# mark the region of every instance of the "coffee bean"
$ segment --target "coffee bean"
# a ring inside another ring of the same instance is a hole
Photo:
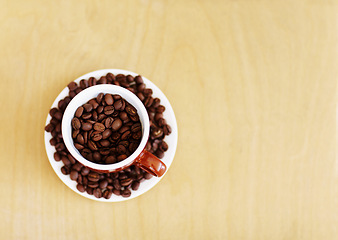
[[[108,185],[108,181],[104,179],[105,180],[101,180],[99,184],[99,187],[102,189],[106,188]]]
[[[121,156],[120,154],[117,158],[118,161],[121,161],[127,158],[127,155],[123,154]]]
[[[78,172],[74,170],[73,169],[70,173],[70,177],[72,180],[76,180],[78,177]]]
[[[93,86],[97,84],[97,82],[96,78],[92,77],[91,76],[88,80],[88,86]]]
[[[94,152],[93,155],[93,159],[97,162],[101,161],[102,157],[100,153],[98,152]]]
[[[140,182],[138,181],[134,181],[131,186],[132,190],[137,191],[140,185]]]
[[[49,141],[52,146],[54,146],[58,143],[57,142],[56,138],[52,137],[54,138],[50,139],[50,141]]]
[[[77,187],[78,191],[83,192],[81,193],[85,192],[85,187],[81,184],[77,184]]]
[[[61,156],[59,152],[55,152],[54,155],[55,162],[56,161],[61,161]]]
[[[106,199],[110,199],[112,195],[112,191],[111,190],[107,190],[103,193],[103,197]]]
[[[76,143],[74,145],[76,149],[80,150],[84,149],[84,146],[80,144]]]
[[[106,147],[110,146],[110,142],[107,140],[102,140],[99,142],[102,147]]]
[[[121,187],[120,183],[118,179],[113,179],[112,186],[113,184],[114,189],[120,190],[121,188]]]
[[[78,172],[80,172],[83,166],[83,165],[78,162],[76,163],[72,166],[72,169]]]
[[[130,197],[131,193],[132,192],[128,189],[124,189],[123,191],[122,189],[121,196],[126,198],[129,197]]]
[[[126,153],[126,147],[122,145],[118,145],[117,150],[119,154],[123,154]]]
[[[121,128],[122,124],[122,123],[121,119],[117,118],[113,121],[112,126],[112,130],[115,131],[119,130]]]
[[[91,134],[91,139],[94,141],[98,141],[102,139],[102,133],[98,131],[96,131]]]
[[[119,130],[119,133],[122,134],[130,129],[130,127],[126,125],[122,126]]]
[[[141,83],[137,85],[137,91],[139,92],[143,92],[143,91],[145,88],[145,84],[143,83]]]
[[[110,115],[114,113],[114,106],[107,106],[105,107],[104,108],[104,114],[106,115]]]
[[[73,130],[72,135],[73,140],[75,138],[76,138],[79,133],[79,130]]]
[[[88,122],[84,122],[81,127],[82,130],[84,131],[88,131],[92,129],[92,124],[91,124]]]
[[[154,128],[151,132],[151,136],[154,138],[161,138],[159,137],[163,136],[163,132],[162,128]]]
[[[70,91],[72,91],[76,89],[77,88],[77,84],[78,83],[72,82],[68,84],[68,87]]]
[[[142,135],[142,132],[140,131],[133,133],[132,138],[136,140],[137,140],[141,139]]]
[[[116,160],[115,156],[108,156],[105,161],[106,164],[112,164],[116,162]]]
[[[83,135],[85,143],[86,145],[88,141],[88,132],[84,132]]]
[[[147,88],[143,90],[143,94],[147,97],[152,95],[153,93],[152,89],[148,88]]]
[[[168,150],[168,144],[164,141],[162,141],[159,147],[160,147],[160,149],[164,152]]]
[[[77,118],[73,118],[71,122],[72,126],[74,130],[77,130],[81,128],[81,123],[79,119]]]
[[[91,104],[87,103],[88,104],[84,104],[83,107],[86,112],[91,112],[93,110],[93,106]]]
[[[163,150],[157,149],[154,155],[158,157],[159,158],[163,158],[164,156],[164,152],[162,151]]]
[[[92,117],[92,113],[84,113],[81,118],[85,120],[87,120],[91,118]]]
[[[126,111],[129,115],[133,116],[137,114],[137,111],[133,106],[129,105],[128,106],[127,105],[125,109]]]
[[[94,188],[93,195],[97,198],[101,198],[102,196],[102,192],[100,188],[96,188],[95,190]]]
[[[105,101],[107,105],[113,105],[114,101],[113,96],[110,94],[106,94],[104,97]]]
[[[97,146],[93,141],[89,140],[88,142],[88,146],[91,150],[95,151],[99,149],[98,148]]]
[[[125,140],[128,139],[131,134],[131,131],[127,130],[129,131],[124,132],[121,136],[121,140]]]
[[[141,124],[139,123],[135,123],[131,126],[131,130],[134,134],[134,132],[137,132],[141,130]]]
[[[62,156],[61,159],[61,160],[65,166],[66,166],[70,167],[71,163],[67,157],[66,156]]]
[[[120,196],[121,195],[121,191],[118,189],[113,189],[112,191],[116,196]]]
[[[99,151],[101,155],[108,155],[110,153],[110,149],[108,148],[101,148]]]
[[[61,171],[64,175],[68,175],[69,173],[69,168],[65,167],[67,166],[62,166],[64,167],[61,167]]]
[[[45,131],[49,132],[53,132],[51,131],[54,130],[54,124],[53,126],[50,122],[45,128]]]
[[[87,186],[86,191],[89,195],[93,195],[93,190],[95,189],[88,187]]]
[[[113,122],[114,121],[112,117],[107,117],[105,120],[105,127],[107,128],[111,128],[111,126]]]
[[[107,80],[105,76],[102,76],[97,83],[100,84],[107,84]]]
[[[66,149],[66,148],[63,142],[61,142],[55,145],[55,149],[58,151],[62,151]]]
[[[106,76],[108,84],[109,83],[113,83],[111,82],[115,81],[115,77],[114,74],[110,73],[109,72]]]
[[[139,84],[143,83],[143,80],[141,76],[139,75],[134,78],[134,79],[137,84]]]
[[[163,132],[166,136],[167,135],[171,134],[172,130],[170,126],[170,125],[167,124],[163,126]]]
[[[91,171],[91,173],[90,171],[87,177],[89,181],[95,182],[99,181],[100,177],[100,175],[98,173],[94,172]]]
[[[127,178],[120,181],[121,186],[125,186],[124,187],[129,185],[134,181],[130,178]]]
[[[143,102],[145,106],[145,107],[149,108],[152,104],[153,102],[153,98],[149,96],[150,97],[145,98]]]
[[[112,132],[110,129],[106,129],[102,134],[102,138],[105,139],[109,138],[111,136]]]
[[[122,99],[119,100],[114,102],[114,106],[115,110],[120,110],[122,108],[123,104],[123,103]]]
[[[90,171],[89,168],[85,167],[84,166],[81,170],[81,174],[84,176],[88,175]]]
[[[106,129],[105,128],[104,124],[96,122],[96,124],[95,122],[93,129],[94,127],[94,130],[101,132],[102,132]]]
[[[83,135],[79,134],[78,134],[76,139],[79,144],[84,145],[84,140]]]
[[[75,115],[78,119],[79,118],[82,116],[84,109],[81,105],[79,108],[78,107],[75,113]]]
[[[139,121],[139,116],[137,115],[131,115],[130,118],[132,121],[137,122]]]
[[[97,182],[90,181],[87,183],[88,187],[95,188],[99,187],[99,183]]]
[[[83,78],[80,82],[80,86],[83,90],[84,89],[88,87],[88,81],[84,79]]]

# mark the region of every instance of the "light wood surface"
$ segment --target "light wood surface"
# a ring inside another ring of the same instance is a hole
[[[334,240],[338,238],[338,162],[336,158],[336,117],[338,62],[338,2],[322,0],[266,0],[160,1],[156,0],[100,1],[29,1],[18,0],[14,1],[0,1],[0,52],[1,148],[0,201],[0,239],[232,239],[236,240],[249,239],[285,240],[296,239]],[[159,184],[146,194],[126,202],[110,204],[91,201],[76,194],[62,183],[52,169],[45,153],[43,135],[46,116],[55,97],[70,81],[87,72],[104,68],[121,68],[140,73],[152,80],[166,95],[171,102],[177,117],[179,132],[178,147],[174,161],[168,173]]]

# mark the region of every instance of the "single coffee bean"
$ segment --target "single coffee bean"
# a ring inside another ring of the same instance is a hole
[[[94,152],[93,155],[93,159],[97,162],[101,161],[102,157],[100,153],[98,152]]]
[[[88,104],[84,104],[83,107],[86,112],[91,112],[93,110],[93,106],[91,104],[87,103]]]
[[[87,186],[86,191],[89,195],[93,195],[93,188],[88,187]]]
[[[110,146],[110,142],[107,140],[101,140],[100,143],[102,147],[106,147]]]
[[[139,116],[137,115],[131,115],[130,118],[132,121],[137,122],[139,121]]]
[[[54,115],[58,110],[57,108],[51,108],[49,112],[50,116],[53,117]]]
[[[111,82],[115,81],[115,77],[114,74],[110,73],[109,72],[106,76],[108,84],[109,83],[113,83]]]
[[[70,177],[72,180],[76,180],[78,177],[78,172],[74,170],[73,169],[70,173]]]
[[[153,101],[153,99],[150,95],[149,97],[145,98],[143,102],[146,108],[148,108],[152,105]]]
[[[102,133],[98,131],[96,131],[91,134],[91,139],[94,141],[100,141],[102,138]]]
[[[78,119],[79,118],[82,116],[84,109],[81,105],[79,108],[78,107],[75,113],[75,115]]]
[[[151,136],[154,138],[159,138],[163,136],[163,132],[162,128],[154,128],[151,132]]]
[[[77,187],[78,191],[83,192],[81,193],[85,192],[85,187],[81,184],[77,184]]]
[[[88,187],[94,188],[97,188],[99,185],[99,183],[97,182],[90,181],[87,183]]]
[[[83,135],[79,134],[78,134],[76,138],[77,142],[82,145],[84,145],[84,140]]]
[[[106,188],[108,185],[108,181],[104,179],[105,180],[101,180],[99,184],[99,187],[102,189]]]
[[[80,144],[76,143],[74,145],[76,149],[80,150],[84,149],[84,146]]]
[[[50,132],[52,132],[54,129],[54,124],[53,126],[50,122],[45,128],[45,131]]]
[[[73,140],[75,138],[76,138],[79,133],[79,130],[73,130],[72,135]]]
[[[79,184],[83,184],[83,179],[81,174],[79,174],[77,179],[76,180],[77,183]]]
[[[114,106],[107,106],[105,107],[104,108],[104,114],[106,115],[110,115],[114,113]]]
[[[88,80],[88,86],[93,86],[97,84],[97,82],[96,78],[92,77],[91,76]]]
[[[72,91],[76,89],[77,88],[77,84],[78,83],[72,82],[68,84],[68,87],[70,91]]]
[[[114,189],[112,190],[113,194],[114,194],[118,196],[122,195],[121,194],[121,191],[118,189]]]
[[[162,151],[163,150],[157,149],[154,155],[158,157],[159,158],[163,158],[164,156],[164,152]]]
[[[59,152],[55,152],[54,155],[55,162],[56,161],[61,161],[61,156]]]
[[[167,135],[171,134],[172,130],[170,126],[170,125],[167,124],[163,126],[163,132],[166,136]]]
[[[130,129],[130,127],[125,125],[123,126],[119,129],[119,133],[122,134]]]
[[[123,160],[127,158],[127,155],[123,154],[121,156],[120,154],[117,158],[118,162]]]
[[[92,124],[88,122],[84,122],[81,127],[82,130],[85,131],[90,131],[92,128]]]
[[[129,115],[133,116],[137,114],[137,111],[133,106],[129,105],[128,106],[127,105],[125,109],[126,111]]]
[[[121,136],[121,140],[125,140],[128,139],[131,134],[131,131],[127,130],[129,131],[124,132]]]
[[[133,133],[132,138],[136,140],[137,140],[141,139],[142,135],[142,132],[140,131]]]
[[[102,132],[106,129],[105,128],[104,124],[100,123],[96,122],[98,123],[95,123],[93,129],[94,127],[94,130],[101,132]]]
[[[112,190],[106,190],[103,195],[104,198],[106,199],[110,199],[112,195],[113,191],[112,193]]]
[[[115,131],[119,130],[121,128],[122,124],[122,123],[121,119],[117,118],[113,121],[112,126],[112,130]]]
[[[124,187],[129,185],[134,181],[130,178],[127,178],[120,181],[121,186],[125,186]]]
[[[61,143],[57,143],[55,146],[55,149],[58,151],[62,151],[66,149],[66,148],[63,142],[59,142]]]
[[[103,112],[104,108],[104,106],[100,106],[102,105],[98,106],[96,110],[98,114],[101,114]]]
[[[134,181],[131,186],[132,190],[136,191],[137,190],[138,190],[140,183],[139,181]]]
[[[117,150],[119,154],[123,154],[126,153],[126,147],[125,147],[122,145],[118,145]]]
[[[83,165],[78,162],[76,163],[72,166],[72,169],[78,172],[80,172],[83,166]]]
[[[126,198],[129,197],[130,197],[131,193],[132,192],[128,189],[124,189],[123,191],[122,189],[121,196]]]
[[[77,118],[73,118],[71,122],[72,126],[74,130],[77,130],[81,128],[81,123],[79,119]]]
[[[107,105],[113,105],[114,101],[113,96],[110,94],[106,94],[104,97],[105,101]]]
[[[116,162],[116,157],[114,156],[108,156],[105,161],[106,164],[112,164]]]
[[[137,148],[138,147],[138,143],[132,142],[129,146],[129,148],[128,148],[130,152],[134,152]]]
[[[147,97],[152,95],[153,93],[152,89],[148,88],[146,88],[143,90],[143,94]]]
[[[139,123],[134,123],[131,127],[131,131],[133,132],[137,132],[141,130],[141,124]]]
[[[85,120],[87,120],[91,118],[92,117],[92,113],[84,113],[81,118]]]
[[[102,113],[103,114],[99,114],[97,121],[101,121],[100,122],[106,118],[106,115]]]
[[[96,143],[90,140],[88,142],[88,147],[93,151],[97,151],[98,149],[97,145],[95,144]]]
[[[64,175],[68,175],[69,174],[69,170],[66,166],[62,166],[64,167],[61,167],[61,171]]]
[[[113,184],[114,189],[120,190],[121,188],[121,187],[120,183],[118,179],[113,179],[112,186]]]
[[[97,198],[101,198],[102,196],[102,192],[100,188],[96,188],[95,190],[94,188],[93,195]]]
[[[101,104],[102,100],[104,96],[104,95],[105,94],[101,93],[97,95],[99,96],[96,97],[96,101],[100,104]]]
[[[162,141],[160,145],[160,149],[164,152],[168,150],[168,144],[164,141]]]
[[[111,128],[111,126],[113,122],[114,121],[112,117],[107,117],[105,120],[105,127],[107,128]]]
[[[165,111],[165,107],[163,105],[159,105],[156,109],[156,112],[161,113],[163,113]]]
[[[88,175],[90,171],[89,168],[85,167],[84,166],[81,170],[81,174],[84,176]]]
[[[114,106],[115,110],[120,110],[122,108],[123,104],[122,99],[119,100],[114,102]]]
[[[83,135],[85,143],[86,145],[88,141],[88,132],[84,132]]]
[[[108,148],[101,148],[99,151],[101,155],[108,155],[110,153],[110,149]]]
[[[88,87],[88,81],[84,79],[83,78],[80,82],[80,86],[83,90],[84,89]]]
[[[139,75],[134,78],[134,79],[137,84],[139,84],[143,83],[143,80],[141,76]]]
[[[88,176],[87,177],[89,181],[95,182],[99,181],[100,177],[100,175],[98,173],[94,172],[89,172]]]
[[[98,115],[96,111],[94,111],[96,110],[92,111],[92,120],[97,121],[98,119]]]
[[[143,91],[145,88],[145,84],[144,83],[140,83],[139,85],[138,83],[137,90],[139,92],[143,92]]]
[[[52,137],[54,138],[50,139],[50,141],[49,141],[52,146],[54,146],[58,143],[57,142],[56,138]]]
[[[110,129],[106,129],[102,134],[102,138],[105,139],[109,138],[111,136],[112,132]]]

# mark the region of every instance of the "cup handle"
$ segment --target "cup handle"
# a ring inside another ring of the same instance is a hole
[[[165,172],[166,170],[166,166],[162,161],[152,154],[144,149],[138,157],[136,158],[135,165],[146,171],[151,174],[157,177],[161,177]]]

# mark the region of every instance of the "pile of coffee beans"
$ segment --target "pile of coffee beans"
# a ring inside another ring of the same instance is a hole
[[[90,100],[81,106],[76,110],[75,115],[71,122],[72,124],[72,137],[74,141],[74,145],[79,151],[83,157],[92,162],[102,164],[111,164],[119,162],[125,159],[135,151],[139,145],[142,137],[142,128],[137,111],[134,107],[119,95],[106,94],[100,93],[97,97]]]
[[[164,140],[165,136],[171,134],[171,127],[167,123],[163,116],[165,110],[164,106],[160,104],[160,98],[152,98],[152,89],[146,87],[141,76],[134,77],[130,75],[117,74],[116,76],[109,72],[106,76],[102,76],[99,80],[93,77],[86,79],[82,79],[79,83],[71,82],[68,86],[70,94],[58,102],[58,107],[51,109],[49,113],[51,117],[50,123],[45,127],[45,131],[50,132],[52,136],[50,143],[56,150],[54,157],[55,161],[62,161],[64,165],[61,169],[62,173],[66,175],[70,175],[71,179],[77,182],[77,189],[81,192],[85,192],[98,198],[102,197],[109,199],[113,194],[128,197],[131,195],[131,190],[136,191],[144,180],[151,179],[152,175],[135,166],[131,166],[121,171],[113,173],[98,173],[89,169],[78,162],[67,150],[63,141],[61,130],[61,123],[64,112],[71,99],[85,88],[99,84],[112,84],[124,87],[137,95],[146,108],[149,116],[150,124],[150,135],[145,149],[160,158],[164,158],[164,154],[168,149],[168,145]]]

